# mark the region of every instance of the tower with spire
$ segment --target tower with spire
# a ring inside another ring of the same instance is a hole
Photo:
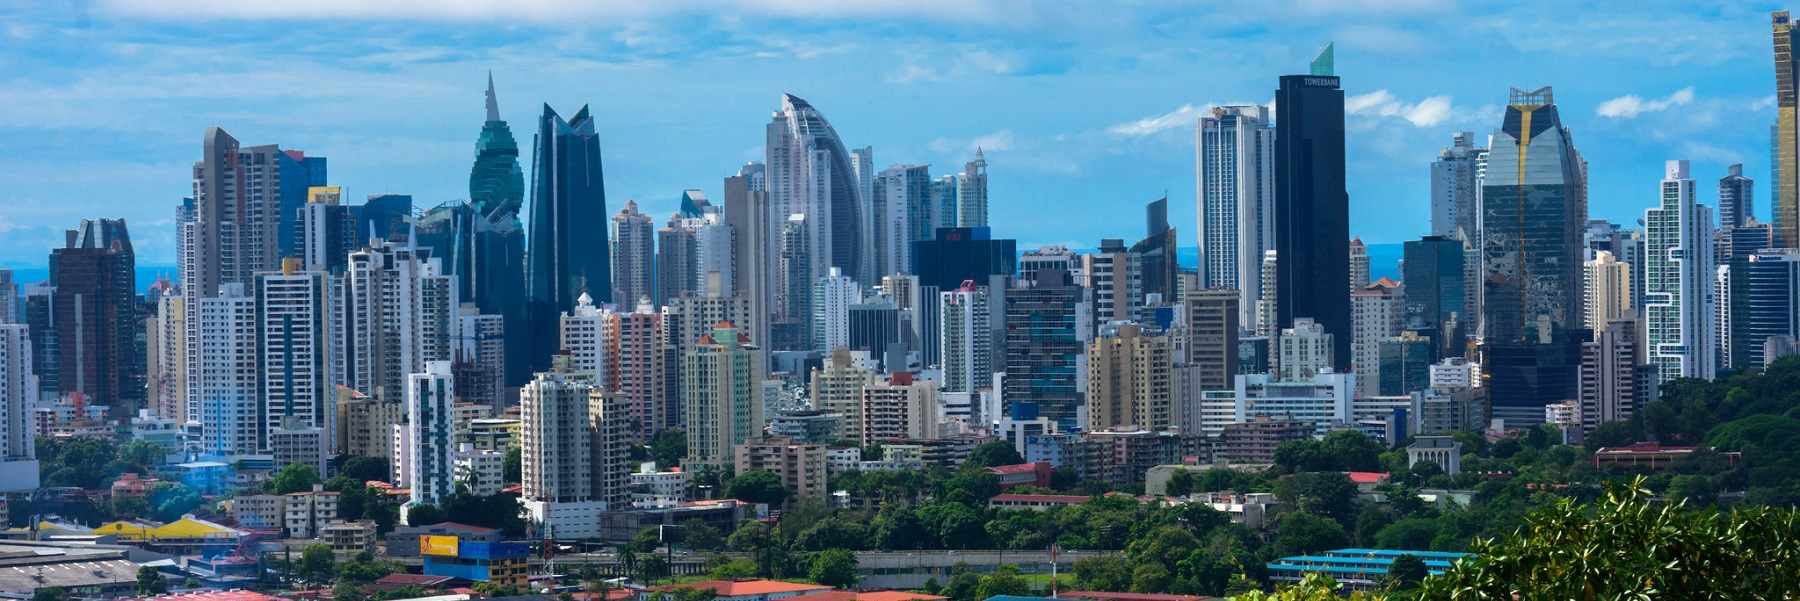
[[[451,262],[468,291],[468,300],[474,302],[482,314],[501,315],[506,333],[505,380],[507,386],[523,385],[530,377],[522,336],[510,335],[525,330],[524,229],[519,217],[524,195],[523,177],[518,158],[519,149],[507,122],[501,119],[493,77],[490,71],[485,94],[485,121],[477,141],[469,181],[469,200],[467,209],[459,211],[454,228],[456,255]]]

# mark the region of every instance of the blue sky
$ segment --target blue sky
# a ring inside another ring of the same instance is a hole
[[[1427,225],[1427,164],[1457,130],[1485,134],[1497,126],[1508,88],[1550,85],[1591,171],[1592,215],[1632,224],[1653,201],[1665,158],[1691,158],[1704,203],[1716,202],[1715,180],[1735,161],[1757,180],[1758,214],[1768,214],[1768,125],[1774,117],[1767,5],[1687,2],[1495,3],[1430,0],[1272,0],[1250,3],[1155,1],[1113,3],[955,0],[428,1],[113,0],[78,2],[0,1],[0,266],[41,265],[63,231],[85,217],[126,217],[143,265],[173,262],[173,206],[191,190],[189,171],[206,126],[221,125],[246,144],[274,143],[330,158],[331,179],[355,199],[379,192],[412,193],[422,207],[465,197],[487,70],[496,76],[503,114],[528,145],[534,116],[546,101],[565,114],[591,104],[602,136],[610,209],[633,197],[660,221],[675,209],[680,190],[697,186],[718,200],[722,177],[760,156],[765,126],[783,91],[803,96],[823,111],[849,145],[873,145],[877,164],[931,163],[935,174],[957,169],[979,144],[990,162],[991,212],[997,234],[1032,244],[1095,245],[1100,237],[1138,237],[1142,203],[1167,194],[1183,244],[1193,244],[1193,118],[1209,104],[1270,102],[1277,75],[1300,72],[1323,43],[1334,40],[1348,101],[1352,233],[1378,243],[1419,236]]]

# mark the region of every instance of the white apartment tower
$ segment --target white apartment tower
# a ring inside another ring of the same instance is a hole
[[[1240,324],[1255,324],[1255,305],[1261,294],[1260,263],[1263,253],[1274,248],[1274,169],[1275,129],[1264,105],[1220,106],[1199,119],[1196,134],[1196,193],[1197,233],[1200,249],[1199,279],[1201,288],[1228,288],[1240,291]]]
[[[454,454],[456,447],[452,410],[454,392],[452,368],[450,361],[432,361],[427,363],[425,371],[408,375],[406,391],[407,439],[410,444],[406,450],[409,473],[406,480],[411,490],[411,503],[435,506],[454,492],[455,473]]]
[[[263,422],[259,417],[258,376],[258,350],[256,329],[245,325],[256,323],[256,300],[245,293],[243,283],[230,282],[220,285],[216,296],[189,299],[187,326],[187,420],[203,424],[201,446],[202,453],[215,456],[230,456],[256,453],[260,447],[258,438]]]
[[[851,306],[863,302],[862,288],[856,281],[844,275],[839,268],[832,267],[827,275],[818,279],[814,286],[813,301],[814,322],[813,333],[813,347],[822,352],[829,352],[835,349],[849,347],[849,310]]]
[[[1646,247],[1645,308],[1648,363],[1655,365],[1661,382],[1685,377],[1711,379],[1716,371],[1714,342],[1712,295],[1714,272],[1711,240],[1712,226],[1711,211],[1695,202],[1695,181],[1690,177],[1688,160],[1673,160],[1666,163],[1665,178],[1661,181],[1659,206],[1645,211]]]
[[[990,331],[988,291],[971,282],[966,282],[959,290],[940,293],[940,347],[943,375],[942,391],[973,393],[990,385],[992,374],[992,335]]]
[[[300,259],[290,258],[283,261],[283,271],[258,273],[255,279],[256,329],[259,367],[258,396],[263,402],[261,422],[264,428],[316,427],[335,432],[336,384],[332,377],[331,362],[329,283],[324,271],[300,271]]]

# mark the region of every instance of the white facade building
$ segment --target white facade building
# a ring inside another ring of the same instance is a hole
[[[830,269],[829,273],[815,282],[813,293],[813,348],[826,353],[849,346],[849,311],[851,306],[863,302],[862,289],[856,281],[843,274],[842,270],[834,267]]]
[[[1354,417],[1352,395],[1355,375],[1332,373],[1328,368],[1305,378],[1279,381],[1273,380],[1266,374],[1243,374],[1235,376],[1235,422],[1247,422],[1259,416],[1294,419],[1314,423],[1316,435],[1323,435],[1336,427],[1353,423]]]
[[[187,324],[187,397],[188,421],[200,423],[202,429],[201,452],[220,457],[251,454],[259,451],[258,379],[255,299],[246,294],[242,283],[220,284],[218,296],[189,299]]]
[[[1265,106],[1220,106],[1198,120],[1196,135],[1196,230],[1202,258],[1199,268],[1200,288],[1227,288],[1239,290],[1240,324],[1255,324],[1255,306],[1261,294],[1260,265],[1264,252],[1274,249],[1274,173],[1275,129]]]
[[[943,382],[941,390],[949,392],[974,392],[989,384],[992,373],[992,339],[989,323],[989,303],[986,289],[972,285],[966,285],[959,290],[940,293],[940,347],[942,356]]]
[[[39,484],[39,466],[35,454],[32,410],[37,403],[38,383],[33,371],[28,325],[14,323],[0,324],[0,493],[35,491]]]
[[[1645,211],[1646,236],[1645,313],[1648,363],[1656,366],[1659,380],[1664,383],[1679,378],[1713,379],[1716,369],[1716,352],[1714,339],[1712,293],[1715,274],[1711,239],[1712,222],[1710,209],[1696,204],[1694,180],[1689,177],[1689,163],[1685,160],[1667,161],[1659,206]]]
[[[1333,341],[1336,334],[1326,332],[1323,326],[1310,318],[1296,317],[1292,328],[1283,328],[1277,340],[1277,358],[1279,378],[1284,381],[1296,381],[1309,379],[1315,374],[1333,369]]]
[[[406,451],[410,456],[408,462],[410,470],[407,483],[412,492],[411,501],[417,504],[435,505],[454,492],[454,466],[455,432],[452,408],[454,393],[451,365],[448,361],[428,362],[423,372],[408,374],[406,396],[408,419],[406,426],[411,445]]]

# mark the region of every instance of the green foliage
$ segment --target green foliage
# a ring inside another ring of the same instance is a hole
[[[503,461],[503,481],[507,484],[516,484],[522,482],[522,451],[520,447],[512,446],[507,449]]]
[[[66,590],[61,587],[46,587],[35,590],[30,601],[67,601],[69,597]]]
[[[153,486],[145,500],[150,514],[155,520],[163,522],[172,522],[191,512],[202,503],[202,498],[197,492],[180,483],[163,482]]]
[[[1076,561],[1073,566],[1078,585],[1085,590],[1106,591],[1124,591],[1130,588],[1132,574],[1131,565],[1126,559],[1116,556],[1085,557]]]
[[[991,574],[981,577],[977,590],[977,597],[981,599],[989,599],[997,595],[1027,595],[1031,593],[1029,585],[1020,575],[1016,566],[1008,564],[999,567]]]
[[[1343,528],[1337,521],[1296,510],[1282,515],[1277,521],[1274,543],[1276,556],[1284,556],[1308,554],[1347,546],[1349,540]]]
[[[285,494],[310,491],[312,486],[320,483],[319,475],[315,467],[301,463],[290,463],[277,470],[271,477],[267,485],[268,490],[274,494]]]
[[[788,497],[790,493],[783,485],[778,475],[766,470],[750,470],[731,479],[725,490],[725,497],[756,503],[764,503],[774,506],[780,506]]]
[[[1476,558],[1462,561],[1445,574],[1425,579],[1421,587],[1425,598],[1453,600],[1511,598],[1540,599],[1782,599],[1800,596],[1800,515],[1787,508],[1751,507],[1729,513],[1693,510],[1681,505],[1653,503],[1641,477],[1627,486],[1612,489],[1597,503],[1584,505],[1565,498],[1531,513],[1515,533],[1502,539],[1485,539],[1475,543]]]
[[[967,462],[968,465],[985,468],[1024,463],[1024,459],[1014,448],[1011,444],[1004,441],[991,441],[974,448]]]
[[[1394,560],[1390,565],[1383,584],[1390,591],[1408,590],[1416,587],[1429,574],[1426,565],[1419,557],[1412,555],[1402,555]]]
[[[857,562],[853,553],[845,549],[830,549],[817,553],[812,560],[808,573],[809,578],[818,583],[839,588],[848,588],[854,585],[857,579]]]
[[[1275,467],[1282,473],[1337,471],[1376,471],[1381,469],[1380,457],[1384,449],[1382,445],[1361,432],[1353,430],[1339,430],[1328,434],[1323,440],[1303,439],[1284,442],[1278,447],[1274,456]]]
[[[724,536],[715,528],[698,519],[691,519],[681,522],[679,530],[682,544],[693,550],[714,551],[722,549],[725,544]]]
[[[860,550],[867,549],[869,544],[868,528],[865,524],[849,516],[841,515],[833,515],[815,523],[800,533],[795,540],[795,546],[801,549],[812,551],[823,551],[831,549],[847,549]]]
[[[138,569],[136,577],[136,592],[141,597],[159,595],[168,593],[168,586],[160,571],[153,567],[143,566]]]
[[[723,561],[711,567],[708,571],[709,578],[726,580],[737,579],[746,579],[758,576],[760,572],[758,565],[752,561],[744,559],[732,559]],[[721,555],[719,559],[725,559]]]
[[[1306,472],[1283,477],[1274,485],[1277,498],[1289,507],[1305,512],[1333,519],[1346,524],[1355,516],[1357,488],[1344,474],[1331,472]]]
[[[339,470],[340,476],[361,484],[371,480],[380,481],[385,481],[391,478],[391,472],[387,461],[381,458],[360,456],[348,456],[341,464]]]
[[[350,560],[337,565],[337,579],[339,583],[369,584],[389,574],[404,571],[401,567],[391,563],[377,560],[368,552],[361,552]]]
[[[1195,491],[1196,476],[1191,471],[1184,469],[1177,469],[1171,476],[1165,486],[1165,495],[1173,497],[1183,497]]]
[[[1374,543],[1377,548],[1394,549],[1430,549],[1433,540],[1437,534],[1439,525],[1437,520],[1426,518],[1405,518],[1383,527],[1375,536]]]
[[[298,576],[307,581],[318,584],[330,582],[335,574],[335,557],[330,547],[324,544],[313,544],[306,547],[303,551],[297,567]]]
[[[61,440],[50,437],[38,437],[36,442],[42,485],[46,487],[67,487],[102,488],[124,471],[127,466],[117,461],[117,451],[112,441],[100,438],[82,437]]]
[[[650,444],[650,454],[659,469],[664,470],[679,466],[682,459],[687,453],[687,437],[684,431],[678,430],[665,430],[655,434],[652,438]]]

